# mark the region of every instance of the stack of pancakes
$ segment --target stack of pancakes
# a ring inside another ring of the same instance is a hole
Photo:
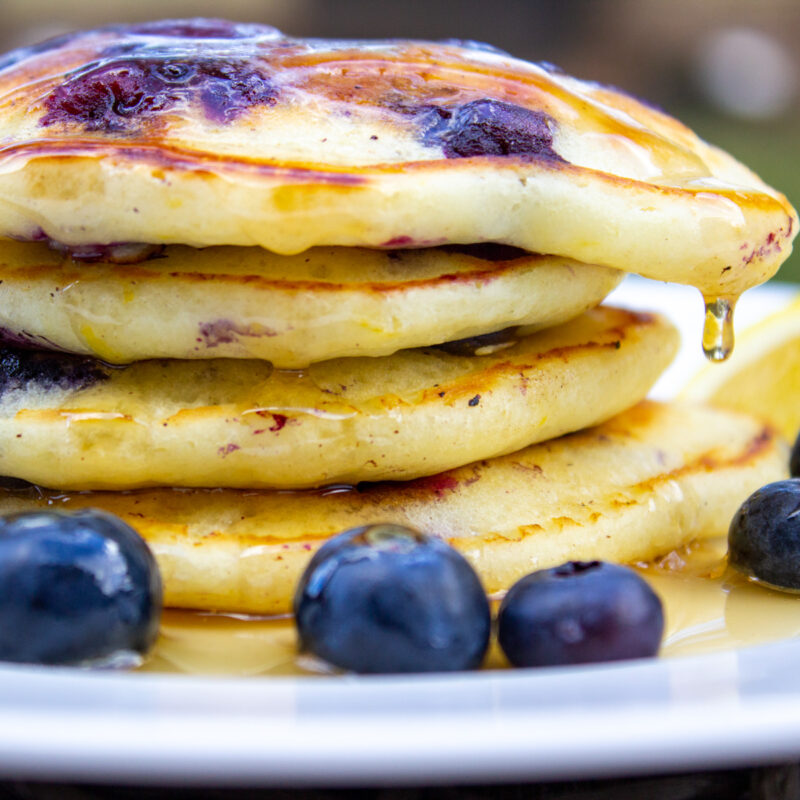
[[[784,197],[674,120],[615,89],[581,81],[475,43],[300,41],[265,26],[192,19],[109,28],[59,38],[0,58],[0,319],[5,345],[0,358],[0,472],[38,487],[10,487],[0,498],[0,511],[95,506],[117,513],[148,539],[163,571],[167,605],[265,613],[287,612],[298,575],[320,541],[352,525],[384,521],[410,524],[448,539],[471,559],[492,593],[533,569],[573,558],[642,561],[723,530],[748,492],[785,473],[783,443],[749,418],[704,409],[640,403],[678,348],[676,331],[659,316],[597,305],[627,272],[694,284],[713,307],[731,307],[741,291],[771,276],[790,251],[797,216]]]

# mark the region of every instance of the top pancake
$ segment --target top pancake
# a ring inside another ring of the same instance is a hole
[[[395,247],[494,241],[697,286],[708,296],[734,295],[772,275],[789,252],[797,221],[787,200],[726,154],[706,144],[674,119],[615,89],[574,79],[550,67],[526,63],[482,45],[409,42],[330,42],[290,39],[273,28],[208,19],[112,27],[68,36],[8,55],[0,64],[0,235],[30,239],[46,237],[71,245],[131,242],[256,245],[289,255],[316,245]]]

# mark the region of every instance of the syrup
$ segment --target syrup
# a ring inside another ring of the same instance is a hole
[[[725,561],[725,541],[721,539],[702,543],[639,568],[664,602],[666,621],[661,657],[696,655],[767,643],[800,635],[800,599],[797,595],[773,591],[754,584],[728,567]],[[253,676],[294,676],[319,674],[325,671],[320,664],[298,655],[293,621],[290,616],[272,617],[254,617],[167,610],[163,617],[160,638],[153,653],[142,669],[147,671],[244,677]],[[494,643],[485,661],[485,669],[507,668],[508,664]]]
[[[702,342],[704,354],[709,360],[718,362],[726,360],[732,352],[734,344],[733,315],[735,304],[735,300],[728,297],[721,297],[709,298],[705,297],[705,315]]]

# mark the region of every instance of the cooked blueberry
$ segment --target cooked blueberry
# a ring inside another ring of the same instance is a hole
[[[184,83],[196,74],[196,66],[186,63],[165,61],[155,67],[155,73],[166,83]]]
[[[275,104],[276,89],[268,77],[246,59],[228,59],[208,57],[164,58],[135,58],[116,58],[81,73],[61,84],[45,98],[46,113],[39,122],[44,126],[67,122],[79,123],[89,130],[126,131],[138,119],[169,110],[182,101],[195,100],[202,105],[207,117],[217,122],[233,119],[254,105]]]
[[[789,466],[790,470],[790,474],[792,478],[800,478],[800,434],[798,434],[791,451],[790,462]]]
[[[490,609],[479,579],[466,560],[443,541],[397,525],[379,524],[348,530],[325,543],[313,557],[301,579],[293,602],[301,649],[343,669],[364,673],[393,673],[465,670],[479,667],[487,648],[490,631]]]
[[[12,330],[0,325],[0,395],[2,395],[5,383],[3,359],[7,349],[16,350],[45,349],[58,352],[59,347],[50,341],[47,337],[24,330]]]
[[[440,249],[448,253],[460,253],[478,259],[491,262],[501,262],[530,257],[530,252],[513,246],[491,242],[468,244],[452,244],[444,245]]]
[[[755,492],[741,505],[731,522],[728,535],[729,563],[740,571],[756,579],[779,588],[800,589],[800,479],[789,479],[768,484]]]
[[[502,602],[498,618],[498,641],[513,666],[550,666],[619,660],[652,656],[658,652],[663,632],[664,620],[661,601],[645,581],[630,569],[619,565],[595,561],[591,562],[569,562],[558,567],[534,572],[514,584]]]
[[[517,343],[516,328],[508,328],[494,332],[447,342],[434,346],[438,349],[453,355],[462,356],[471,356],[489,354],[513,345]]]
[[[108,378],[108,371],[97,360],[87,357],[60,353],[30,350],[23,348],[0,346],[0,397],[10,391],[35,387],[39,389],[49,390],[80,391]],[[24,336],[17,334],[18,343],[24,341]],[[4,334],[0,328],[0,341],[3,341]],[[42,343],[34,340],[29,345]]]
[[[550,118],[543,112],[491,99],[480,99],[468,103],[458,108],[453,115],[446,129],[439,134],[446,158],[466,157],[488,155],[526,155],[555,160],[562,160],[552,148],[553,139]]]
[[[130,242],[126,243],[122,242],[102,244],[97,243],[77,245],[68,245],[49,238],[44,239],[50,248],[73,260],[85,263],[108,262],[121,265],[134,264],[160,257],[163,252],[165,246],[156,244]]]
[[[44,664],[101,664],[132,665],[153,646],[158,630],[162,591],[159,573],[151,552],[135,531],[116,517],[101,511],[85,510],[71,515],[47,511],[18,514],[0,518],[0,660]]]

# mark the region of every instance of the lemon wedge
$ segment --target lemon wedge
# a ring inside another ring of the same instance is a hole
[[[695,375],[681,393],[679,398],[749,413],[766,420],[778,428],[786,438],[793,440],[800,428],[800,297],[791,303],[743,332],[737,339],[735,350],[729,360],[721,364],[708,364]]]

